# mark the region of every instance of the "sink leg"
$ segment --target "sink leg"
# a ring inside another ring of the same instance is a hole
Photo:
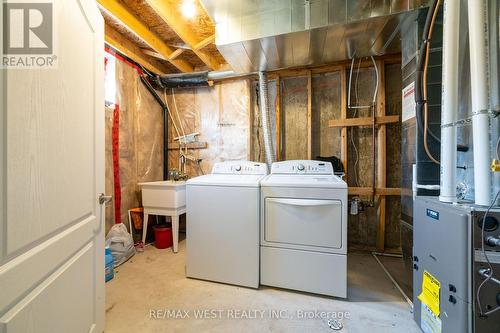
[[[174,215],[173,217],[172,215],[172,226],[173,246],[173,252],[176,253],[178,252],[178,245],[179,225],[179,217],[178,215]]]
[[[143,229],[142,240],[144,247],[146,244],[146,239],[148,223],[149,215],[148,213],[144,212]]]

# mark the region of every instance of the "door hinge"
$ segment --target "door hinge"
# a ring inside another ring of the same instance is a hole
[[[111,202],[113,197],[111,196],[107,196],[103,193],[100,193],[98,196],[98,201],[100,205],[103,205],[108,203]]]

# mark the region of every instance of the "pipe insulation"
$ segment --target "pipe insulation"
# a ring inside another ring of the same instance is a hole
[[[207,70],[202,72],[183,73],[177,74],[171,74],[160,76],[159,79],[163,88],[176,88],[199,87],[205,87],[209,86],[208,78],[208,74]]]
[[[440,166],[441,170],[440,185],[440,192],[439,201],[452,203],[457,201],[456,192],[457,138],[457,130],[455,125],[459,105],[458,94],[459,52],[460,10],[460,1],[452,0],[444,0],[443,42],[442,88],[441,131],[441,151]]]
[[[488,80],[488,37],[487,14],[487,8],[485,0],[468,0],[468,20],[470,52],[471,84],[472,108],[473,138],[474,170],[475,204],[487,206],[491,204],[491,183],[489,138],[489,116],[488,111],[489,107]]]
[[[261,120],[263,131],[263,136],[265,152],[266,162],[269,170],[271,170],[271,166],[275,159],[275,155],[272,144],[271,133],[271,128],[269,104],[268,88],[267,84],[267,76],[265,72],[261,71],[259,74],[259,86],[260,106]]]

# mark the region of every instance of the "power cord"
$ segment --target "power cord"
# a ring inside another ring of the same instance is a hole
[[[480,292],[483,286],[489,281],[493,278],[493,268],[485,250],[485,242],[484,233],[486,221],[486,217],[487,217],[491,209],[495,204],[500,194],[500,189],[496,194],[494,199],[484,215],[482,221],[481,233],[482,245],[481,251],[488,265],[488,272],[483,273],[488,277],[479,285],[476,293],[476,297],[479,310],[481,316],[487,316],[492,314],[500,310],[500,305],[491,310],[483,313],[483,310],[480,299]]]

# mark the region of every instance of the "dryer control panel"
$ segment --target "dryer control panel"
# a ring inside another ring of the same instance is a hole
[[[225,162],[221,162],[215,163],[212,170],[212,174],[231,174],[254,175],[268,175],[267,164],[263,163],[248,161],[227,161]]]
[[[291,161],[276,162],[272,164],[271,170],[271,174],[298,174],[321,175],[334,175],[332,163],[327,162],[311,160],[289,160]]]

